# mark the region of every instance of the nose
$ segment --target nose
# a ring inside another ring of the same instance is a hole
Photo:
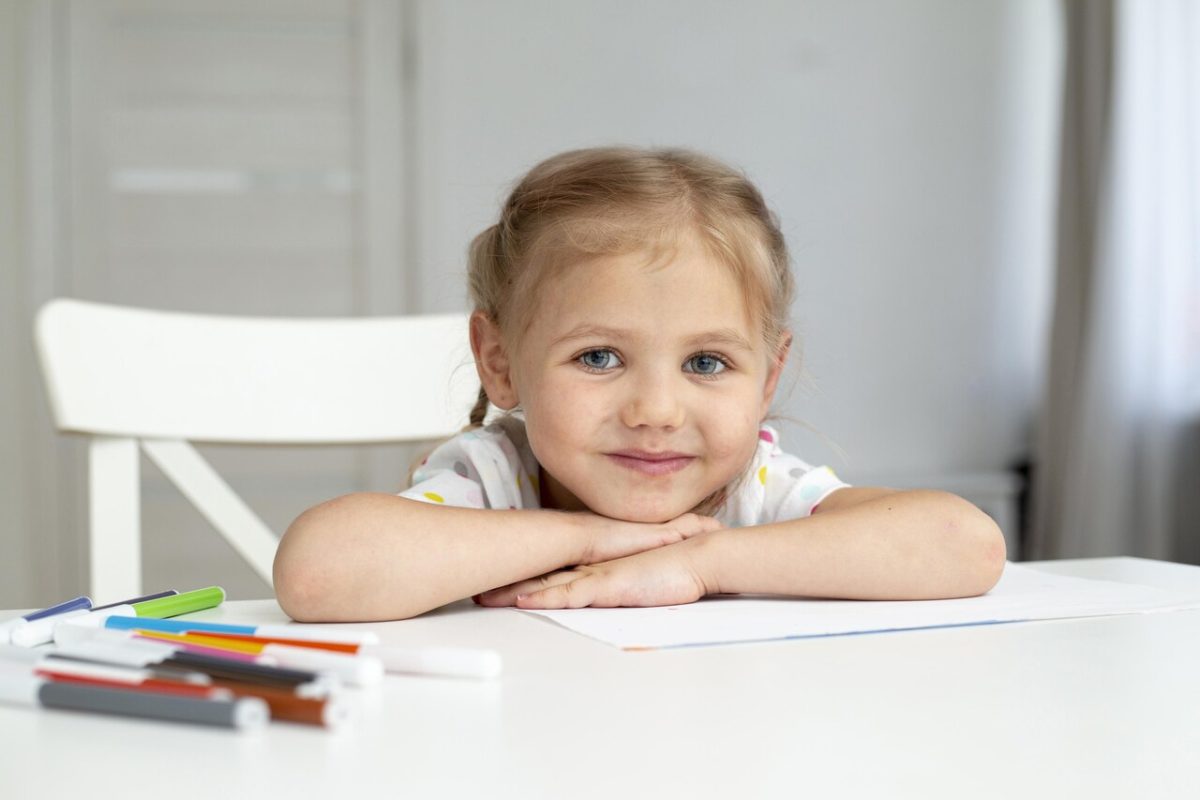
[[[673,430],[682,426],[687,415],[682,394],[684,387],[678,385],[672,376],[648,370],[636,375],[628,384],[628,393],[623,403],[620,418],[627,427],[649,427]]]

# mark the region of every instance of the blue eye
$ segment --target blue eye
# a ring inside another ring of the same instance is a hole
[[[705,376],[712,376],[724,371],[728,366],[724,360],[715,355],[702,353],[692,357],[685,363],[693,365],[693,368],[685,371],[693,372]]]
[[[586,368],[592,371],[603,371],[615,366],[620,362],[616,355],[613,351],[605,349],[598,349],[585,352],[576,359]]]

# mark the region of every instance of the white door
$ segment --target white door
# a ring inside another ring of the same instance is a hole
[[[44,213],[58,230],[59,250],[33,268],[44,293],[154,308],[259,315],[324,316],[394,314],[414,311],[406,292],[403,181],[403,6],[389,1],[299,2],[292,0],[71,0],[31,7],[28,24],[47,49],[36,58],[53,101],[41,123],[49,137],[30,146],[43,163],[56,165],[55,203]],[[405,448],[253,448],[212,446],[204,454],[278,533],[307,505],[353,489],[399,490],[408,458]],[[221,583],[235,599],[268,596],[268,588],[208,528],[207,524],[148,461],[143,468],[144,583],[149,590]],[[58,505],[54,551],[60,595],[83,589],[83,516],[79,501]],[[55,459],[61,497],[73,496],[82,477],[80,448],[67,443]]]

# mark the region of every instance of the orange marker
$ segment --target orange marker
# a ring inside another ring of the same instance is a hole
[[[194,643],[215,647],[227,646],[231,651],[238,645],[247,645],[255,643],[271,644],[293,648],[304,648],[379,658],[388,672],[425,674],[458,677],[491,678],[500,674],[502,667],[501,656],[494,651],[469,648],[445,647],[408,648],[368,644],[355,644],[307,639],[295,639],[222,632],[207,632],[186,635],[204,637]],[[254,650],[238,650],[242,652],[261,652]],[[225,640],[227,645],[218,644],[219,640]]]
[[[244,642],[216,637],[209,634],[177,634],[148,630],[135,629],[131,631],[105,632],[120,635],[133,634],[145,639],[189,646],[197,646],[264,659],[269,659],[282,667],[328,673],[354,686],[365,686],[379,683],[383,679],[384,665],[378,658],[350,653],[330,652],[267,642]]]

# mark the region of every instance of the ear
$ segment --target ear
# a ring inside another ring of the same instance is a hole
[[[510,410],[518,404],[519,400],[511,375],[511,366],[499,327],[483,311],[474,311],[470,318],[470,342],[480,380],[491,403],[502,410]]]
[[[791,331],[785,331],[778,349],[772,358],[769,368],[767,379],[764,386],[763,400],[759,416],[761,420],[765,418],[770,408],[780,378],[786,364],[793,338]]]

